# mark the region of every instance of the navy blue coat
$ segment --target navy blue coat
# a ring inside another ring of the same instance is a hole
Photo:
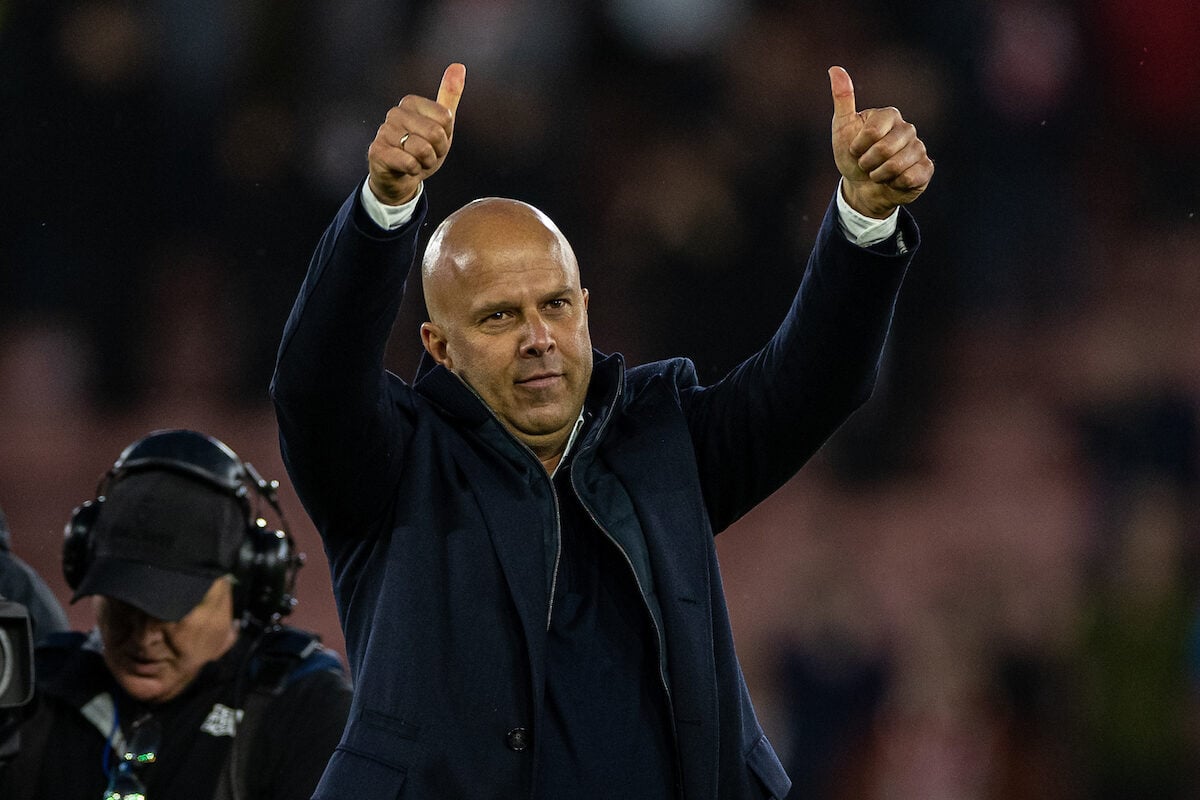
[[[356,688],[350,720],[314,797],[321,798],[474,798],[496,800],[539,797],[534,781],[545,674],[543,670],[558,517],[557,499],[544,468],[460,379],[426,359],[411,386],[383,368],[384,352],[414,256],[425,201],[412,222],[395,232],[382,232],[367,219],[356,193],[341,208],[316,250],[283,337],[272,387],[286,468],[324,540]],[[908,254],[888,255],[854,246],[841,234],[831,205],[792,309],[767,345],[715,385],[701,387],[690,360],[676,359],[626,369],[620,356],[597,354],[588,403],[603,409],[576,453],[569,477],[583,504],[629,557],[657,626],[685,799],[783,798],[790,783],[757,720],[737,661],[713,537],[788,480],[872,390],[896,295],[919,235],[906,211],[900,220]]]

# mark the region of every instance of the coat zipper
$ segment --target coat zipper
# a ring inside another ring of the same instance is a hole
[[[631,559],[626,551],[600,522],[594,512],[581,498],[579,503],[587,512],[591,520],[622,556],[632,575],[644,609],[649,617],[654,632],[657,675],[665,696],[676,762],[676,774],[681,776],[678,747],[678,732],[674,718],[673,699],[663,668],[662,649],[664,645],[660,628],[645,599],[645,592]],[[550,630],[562,550],[561,507],[553,481],[553,476],[546,471],[531,449],[508,431],[495,413],[470,385],[463,381],[464,385],[476,396],[512,441],[532,458],[548,482],[552,499],[554,504],[556,549],[549,594],[546,624],[546,631]],[[623,392],[624,379],[622,374],[613,400],[593,437],[598,442],[613,415],[612,411]],[[575,458],[568,466],[569,473],[568,477],[573,491],[580,496],[574,480]]]
[[[536,465],[538,470],[549,482],[550,493],[554,504],[556,546],[554,564],[549,592],[549,598],[546,622],[546,631],[550,630],[560,560],[562,539],[561,532],[561,513],[560,506],[554,486],[552,476],[547,472],[534,452],[526,445],[514,436],[504,425],[494,411],[472,386],[455,373],[450,373],[455,375],[462,383],[479,401],[499,426],[500,430],[521,450],[528,454]]]
[[[645,593],[635,568],[627,552],[601,523],[590,507],[580,499],[580,503],[587,512],[591,520],[622,556],[634,579],[643,607],[649,618],[654,632],[657,672],[667,703],[667,709],[676,761],[677,775],[682,775],[679,771],[678,734],[674,718],[673,699],[663,668],[662,650],[664,643],[658,622],[645,599]],[[580,495],[574,484],[574,462],[572,462],[571,477],[572,488]]]
[[[546,630],[550,631],[561,555],[562,536],[561,531],[561,517],[560,504],[553,483],[552,477],[542,469],[550,482],[550,491],[554,503],[555,519],[556,548],[552,578],[549,590],[548,606],[546,622]]]

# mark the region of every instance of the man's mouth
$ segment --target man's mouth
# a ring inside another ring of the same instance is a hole
[[[551,385],[562,377],[561,373],[539,373],[516,381],[516,385],[531,388],[544,388]]]
[[[162,660],[135,656],[127,656],[124,660],[127,668],[130,673],[142,677],[154,677],[162,668]]]

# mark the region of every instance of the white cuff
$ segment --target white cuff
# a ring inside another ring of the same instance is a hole
[[[369,217],[381,228],[385,230],[393,230],[400,227],[411,220],[417,203],[423,192],[423,183],[419,185],[416,195],[409,201],[397,206],[388,205],[379,200],[369,188],[368,181],[364,180],[360,190],[362,204]]]
[[[894,209],[890,216],[882,220],[869,217],[854,210],[844,198],[841,181],[839,181],[836,194],[836,199],[841,229],[848,239],[859,246],[866,247],[883,241],[890,237],[897,230],[899,208]]]

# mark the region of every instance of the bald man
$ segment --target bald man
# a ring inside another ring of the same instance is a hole
[[[411,94],[389,111],[368,150],[369,176],[343,206],[320,242],[284,333],[272,387],[285,463],[324,540],[356,687],[352,716],[316,793],[319,798],[620,798],[624,800],[783,798],[791,785],[757,720],[737,663],[713,537],[788,480],[871,392],[897,293],[919,237],[905,206],[925,190],[934,169],[914,128],[894,109],[856,110],[851,79],[840,67],[831,68],[833,156],[842,176],[791,309],[765,347],[713,386],[703,386],[686,358],[633,367],[591,348],[587,295],[571,245],[545,213],[511,198],[478,199],[447,217],[432,234],[420,264],[429,319],[421,326],[422,362],[412,384],[384,371],[383,360],[427,206],[423,188],[450,150],[466,69],[455,63],[446,70],[436,100]]]

